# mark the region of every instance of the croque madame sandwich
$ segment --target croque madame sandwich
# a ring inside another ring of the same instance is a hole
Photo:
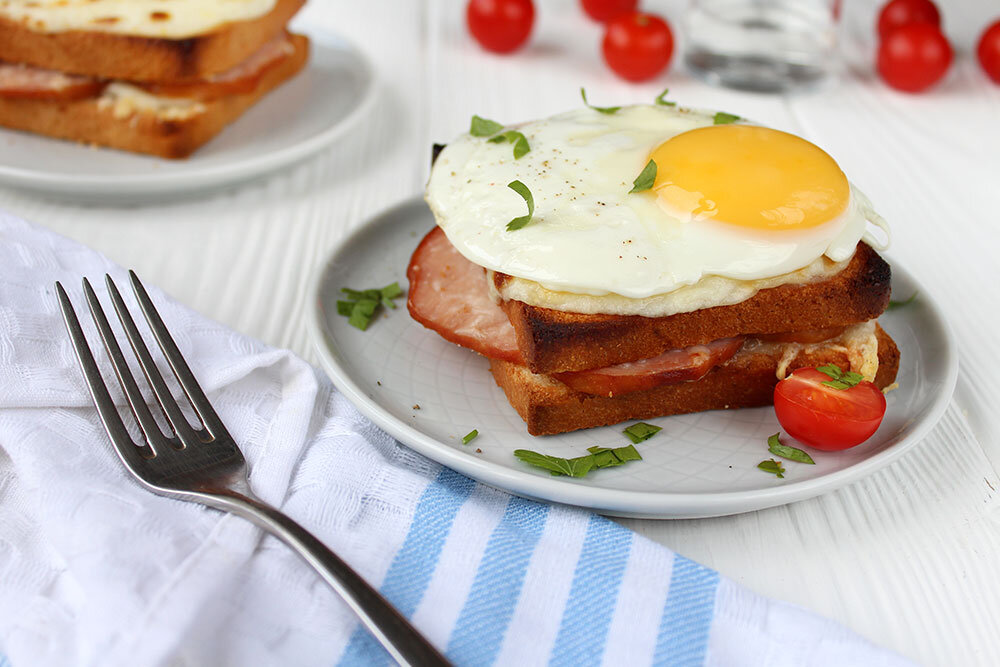
[[[894,382],[900,360],[897,346],[876,321],[890,299],[890,268],[875,250],[889,240],[886,225],[826,152],[800,137],[741,121],[735,117],[658,104],[605,109],[586,108],[510,128],[474,117],[471,130],[448,144],[435,158],[425,196],[438,224],[419,244],[408,267],[410,315],[448,340],[489,357],[491,373],[533,435],[552,434],[658,416],[771,404],[775,384],[795,368],[832,364],[855,371],[882,388]]]
[[[171,158],[187,157],[270,91],[297,73],[308,59],[309,39],[286,32],[285,26],[305,0],[0,0],[0,125],[48,136]]]

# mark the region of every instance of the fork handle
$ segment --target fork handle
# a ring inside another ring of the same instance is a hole
[[[450,665],[449,661],[429,642],[377,591],[346,563],[304,528],[285,514],[255,498],[235,491],[230,491],[224,495],[213,495],[209,504],[243,517],[282,540],[302,557],[340,596],[357,615],[368,630],[400,665]]]

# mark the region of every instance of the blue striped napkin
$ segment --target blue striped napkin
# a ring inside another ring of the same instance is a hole
[[[203,318],[151,289],[153,299],[252,467],[251,485],[264,500],[282,507],[357,568],[458,665],[900,665],[908,663],[834,623],[787,604],[765,598],[602,517],[581,510],[526,500],[475,482],[423,458],[372,426],[318,371],[286,351],[272,349]],[[123,271],[86,247],[0,213],[0,499],[0,666],[177,664],[378,665],[388,660],[335,595],[292,553],[239,518],[148,494],[127,476],[111,450],[66,341],[51,285],[60,279],[80,305],[79,276],[99,279],[106,270],[124,284]]]

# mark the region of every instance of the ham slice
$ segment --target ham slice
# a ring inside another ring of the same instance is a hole
[[[490,299],[484,269],[463,257],[448,240],[441,228],[435,227],[422,241],[413,254],[407,272],[409,282],[408,309],[413,318],[451,342],[471,349],[487,357],[523,364],[523,359],[517,346],[514,329],[503,310]]]
[[[62,72],[19,64],[0,62],[0,97],[28,99],[68,100],[87,98],[96,95],[103,87],[104,83],[91,77],[67,74]]]
[[[419,243],[406,272],[409,283],[408,308],[413,318],[451,342],[473,350],[487,357],[523,364],[513,328],[503,310],[490,298],[483,268],[464,258],[453,246],[440,228],[436,227]],[[599,369],[553,375],[573,389],[585,393],[599,395],[618,395],[701,378],[714,367],[730,359],[742,346],[743,338],[731,338],[678,350],[672,350],[656,357]]]
[[[672,350],[655,357],[593,370],[561,373],[552,375],[574,390],[593,395],[612,396],[650,389],[667,384],[699,380],[716,366],[726,362],[735,355],[742,346],[744,338],[739,337],[715,340],[707,344]]]

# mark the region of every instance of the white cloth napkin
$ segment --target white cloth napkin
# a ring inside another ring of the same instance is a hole
[[[900,665],[909,663],[837,625],[791,605],[763,598],[601,517],[578,510],[523,500],[464,478],[399,445],[361,416],[318,371],[286,351],[271,349],[177,305],[150,286],[150,292],[181,349],[251,465],[251,485],[264,500],[282,507],[373,582],[458,664],[523,664]],[[93,344],[98,342],[78,288],[81,276],[89,276],[108,308],[102,277],[106,271],[125,287],[124,272],[94,251],[25,222],[0,214],[0,665],[282,665],[383,664],[386,658],[335,595],[287,547],[238,518],[149,494],[130,478],[115,456],[93,408],[62,323],[52,284],[58,279],[67,287]],[[97,352],[110,385],[114,382],[102,351]]]

